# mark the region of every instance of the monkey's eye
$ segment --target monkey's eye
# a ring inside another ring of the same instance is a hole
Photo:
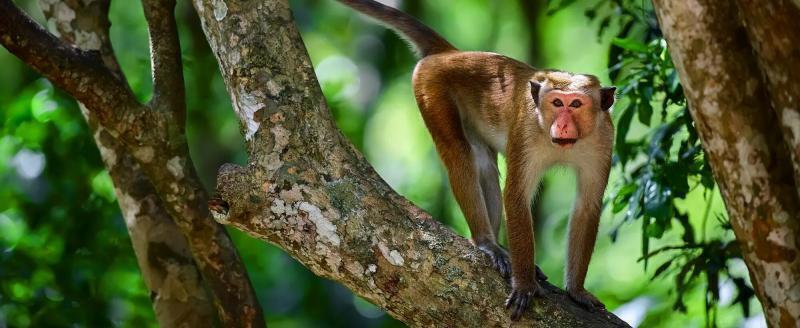
[[[561,107],[563,106],[563,102],[559,99],[555,99],[552,103],[555,107]]]
[[[581,101],[576,99],[571,102],[569,106],[575,108],[581,107],[582,103]]]

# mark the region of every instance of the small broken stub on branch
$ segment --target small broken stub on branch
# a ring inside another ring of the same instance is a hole
[[[218,195],[214,195],[208,202],[208,207],[214,219],[218,222],[222,224],[228,224],[229,204]]]

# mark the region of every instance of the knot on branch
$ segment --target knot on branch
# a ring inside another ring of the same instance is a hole
[[[221,198],[219,194],[215,194],[208,202],[208,207],[214,219],[218,222],[222,224],[228,224],[228,216],[230,205],[225,200]]]
[[[226,224],[230,223],[232,217],[241,212],[244,205],[238,200],[249,199],[248,195],[252,195],[252,176],[247,168],[231,163],[226,163],[221,166],[218,171],[216,187],[216,191],[214,195],[208,202],[208,207],[215,220],[222,224]]]

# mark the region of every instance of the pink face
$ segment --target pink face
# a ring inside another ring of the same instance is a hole
[[[594,118],[592,97],[582,92],[574,91],[551,90],[544,95],[541,100],[542,107],[550,109],[555,118],[554,119],[550,128],[550,132],[551,140],[553,144],[566,149],[571,148],[581,137],[581,132],[591,127],[591,120]]]

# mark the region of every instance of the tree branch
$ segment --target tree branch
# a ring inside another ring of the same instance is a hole
[[[122,143],[107,132],[81,103],[82,109],[104,162],[114,183],[116,193],[144,281],[150,292],[154,311],[160,327],[204,326],[216,320],[213,307],[188,248],[188,243],[172,220],[149,180]],[[123,83],[127,85],[112,48],[108,34],[110,25],[108,14],[110,0],[96,0],[88,3],[82,2],[63,1],[57,2],[41,1],[40,5],[47,19],[54,22],[54,33],[64,40],[84,50],[98,50],[107,68]],[[56,14],[58,9],[71,10],[75,13],[74,17]]]
[[[182,68],[181,51],[174,11],[176,0],[143,0],[142,2],[150,36],[150,42],[153,84],[153,98],[150,106],[159,110],[162,106],[174,114],[177,120],[176,125],[181,128],[185,126],[185,114],[186,110],[184,81]]]
[[[8,50],[91,109],[103,124],[114,129],[115,134],[130,131],[126,127],[127,123],[137,119],[136,114],[143,112],[139,103],[125,84],[106,67],[96,51],[85,51],[68,45],[46,31],[18,8],[9,0],[0,0],[0,36],[0,41]]]
[[[142,138],[146,142],[133,146],[133,153],[150,179],[176,224],[189,242],[190,250],[211,293],[222,325],[226,327],[262,327],[266,325],[262,311],[249,280],[247,272],[238,253],[223,226],[214,221],[208,209],[208,195],[199,180],[186,143],[185,130],[185,96],[181,63],[181,54],[174,14],[175,1],[143,0],[151,41],[151,53],[153,66],[154,96],[149,106],[154,114],[155,120],[148,135]]]
[[[193,0],[218,61],[248,142],[250,162],[245,168],[227,164],[221,168],[217,186],[221,199],[214,203],[215,218],[260,239],[276,244],[317,274],[337,281],[411,326],[433,326],[478,327],[511,325],[509,314],[503,307],[509,288],[483,253],[392,190],[334,126],[303,44],[285,0],[236,1]],[[589,313],[555,288],[549,286],[550,294],[537,300],[520,324],[553,327],[614,327],[627,325],[609,312]]]
[[[265,326],[262,313],[242,262],[229,237],[222,226],[213,221],[207,207],[208,197],[198,179],[186,145],[183,120],[179,118],[185,115],[185,106],[173,106],[177,98],[172,98],[169,110],[151,109],[138,103],[120,74],[114,74],[104,65],[97,51],[84,51],[67,45],[45,31],[8,0],[0,0],[0,41],[13,53],[64,89],[84,105],[85,114],[95,120],[110,135],[126,147],[123,154],[130,154],[140,166],[158,194],[163,205],[188,241],[191,252],[212,295],[221,323],[227,327]],[[180,56],[174,31],[174,21],[166,23],[152,19],[175,6],[152,5],[147,8],[152,20],[158,25],[153,30],[156,69],[167,69],[155,73],[162,93],[174,80],[182,80],[177,74],[180,68],[168,67],[170,62],[180,62],[180,58],[169,58],[169,54]],[[134,208],[143,204],[133,201],[128,203]],[[182,88],[177,103],[184,102]]]
[[[800,202],[794,181],[791,158],[786,149],[775,112],[771,107],[766,87],[762,80],[757,60],[738,17],[749,13],[737,11],[736,4],[730,1],[700,0],[689,3],[681,0],[655,0],[654,7],[681,81],[695,125],[715,178],[720,187],[734,232],[742,247],[742,255],[748,267],[755,291],[763,307],[768,324],[773,327],[790,326],[800,315],[800,304],[788,286],[796,286],[800,278],[800,258],[797,251],[797,239],[768,238],[764,236],[800,236]]]
[[[785,27],[795,25],[800,19],[800,9],[787,0],[777,0],[764,2],[748,0],[737,0],[741,19],[745,22],[744,27],[747,31],[751,45],[756,52],[756,56],[767,87],[771,106],[776,113],[783,133],[783,138],[791,156],[794,170],[794,179],[798,196],[800,196],[800,82],[800,45],[800,32]]]

